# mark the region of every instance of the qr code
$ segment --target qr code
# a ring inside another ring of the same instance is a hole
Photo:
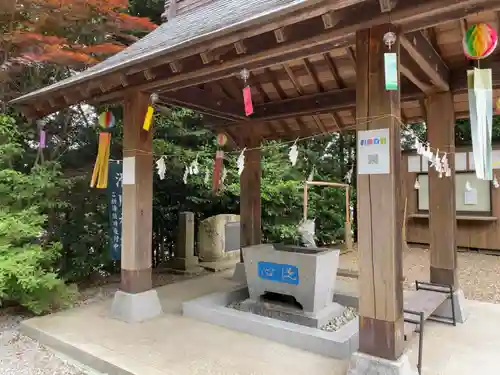
[[[379,164],[379,160],[378,156],[380,156],[377,154],[371,154],[373,155],[368,155],[368,164],[371,165],[377,165]]]

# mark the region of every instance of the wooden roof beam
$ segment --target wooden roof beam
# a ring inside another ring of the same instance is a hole
[[[400,62],[399,68],[402,75],[404,76],[410,81],[424,93],[429,94],[435,91],[432,85],[422,81],[420,78],[415,75],[412,69],[411,69],[402,62]]]
[[[433,85],[438,88],[439,91],[449,91],[450,71],[437,52],[436,52],[431,43],[424,35],[422,31],[417,31],[405,35],[401,35],[400,39],[401,45],[430,80]]]
[[[330,29],[336,26],[341,20],[341,12],[338,12],[332,11],[326,13],[321,16],[323,23],[325,29]]]
[[[207,51],[200,53],[200,57],[204,65],[211,63],[214,59],[214,56],[212,52],[210,51]]]
[[[143,73],[147,81],[151,81],[155,79],[155,77],[156,77],[154,73],[152,73],[151,69],[145,69]]]
[[[227,98],[218,98],[215,100],[207,91],[194,87],[184,89],[160,94],[160,99],[165,102],[183,107],[190,108],[204,114],[210,115],[221,118],[233,120],[249,120],[244,114],[243,103]]]
[[[284,62],[326,52],[335,48],[346,47],[353,44],[353,34],[362,28],[386,22],[391,22],[401,27],[403,31],[412,31],[450,20],[456,20],[462,15],[469,14],[486,9],[493,9],[500,6],[497,0],[477,0],[467,8],[462,2],[458,3],[454,0],[420,0],[416,2],[401,2],[388,14],[380,14],[380,10],[367,2],[356,7],[344,9],[341,13],[345,14],[336,27],[325,31],[323,27],[319,30],[314,25],[318,23],[317,19],[306,20],[301,23],[287,27],[292,31],[287,33],[287,41],[280,44],[271,45],[267,43],[251,43],[247,54],[227,59],[220,64],[198,69],[186,69],[186,73],[160,79],[142,89],[159,89],[170,90],[202,83],[226,77],[236,73],[244,67],[250,70],[271,66]],[[443,82],[437,82],[438,85],[444,86]],[[351,23],[354,18],[358,23]]]
[[[345,89],[332,91],[319,94],[306,95],[291,99],[287,99],[254,106],[254,113],[251,120],[275,120],[292,117],[296,117],[317,114],[326,113],[337,110],[350,108],[355,106],[356,94],[355,89]]]
[[[182,69],[182,65],[180,61],[171,61],[173,62],[169,62],[170,70],[171,68],[172,73],[180,73]]]
[[[282,43],[287,41],[287,36],[284,26],[283,28],[279,28],[274,30],[274,32],[275,38],[277,43]]]
[[[239,41],[238,41],[233,44],[237,54],[239,55],[244,54],[247,52],[247,48],[243,40]]]
[[[261,104],[254,106],[254,113],[246,123],[250,124],[254,122],[271,121],[295,117],[310,116],[353,109],[356,102],[356,91],[353,87],[316,94],[304,95],[299,97]],[[401,102],[414,101],[421,101],[425,98],[425,94],[415,87],[403,86],[401,92]],[[467,93],[467,87],[466,77],[462,74],[452,81],[451,88],[454,93]],[[494,79],[495,87],[500,87],[500,79]]]

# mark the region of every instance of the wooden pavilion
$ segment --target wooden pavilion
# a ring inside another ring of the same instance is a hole
[[[151,277],[152,184],[153,176],[152,133],[142,131],[142,121],[152,93],[157,93],[161,101],[190,108],[204,114],[210,127],[216,132],[224,132],[240,147],[255,147],[265,139],[288,139],[336,131],[390,128],[390,174],[358,175],[358,247],[360,263],[360,313],[359,352],[395,361],[404,353],[403,325],[402,246],[401,234],[404,202],[401,191],[400,123],[424,120],[428,127],[428,139],[434,147],[453,154],[455,118],[468,117],[468,104],[466,70],[469,66],[462,49],[462,37],[469,24],[483,22],[500,26],[500,0],[171,0],[168,21],[153,32],[122,52],[77,75],[11,101],[32,118],[40,117],[79,102],[102,103],[122,102],[124,106],[124,157],[134,158],[135,184],[123,186],[123,205],[122,292],[137,295],[152,288]],[[429,171],[429,213],[431,263],[430,276],[432,282],[451,285],[458,291],[455,237],[455,201],[446,198],[454,195],[454,169],[451,178],[438,179],[436,172]],[[260,150],[247,151],[245,168],[241,178],[241,247],[261,242]],[[398,36],[391,49],[399,58],[400,90],[385,91],[383,54],[388,50],[382,38],[389,30]],[[243,82],[239,77],[242,68],[249,71],[255,113],[245,117],[242,94]],[[495,89],[500,89],[500,59],[494,54],[481,65],[493,68]]]

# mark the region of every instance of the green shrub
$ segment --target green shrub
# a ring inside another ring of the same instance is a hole
[[[4,115],[0,115],[0,138],[3,142],[0,146],[0,301],[19,303],[37,315],[70,305],[76,296],[76,289],[66,285],[57,275],[56,265],[61,247],[59,243],[47,240],[45,227],[47,220],[44,211],[57,208],[58,204],[55,198],[59,190],[57,166],[51,165],[34,167],[28,174],[12,169],[16,161],[22,154],[22,149],[18,141],[19,135],[12,119]]]

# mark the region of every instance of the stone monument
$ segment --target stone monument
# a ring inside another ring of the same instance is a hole
[[[183,271],[196,271],[200,269],[198,266],[198,257],[195,256],[194,251],[195,246],[194,242],[195,230],[195,218],[193,212],[181,212],[179,215],[179,226],[176,245],[174,253],[174,258],[168,262],[168,268]]]
[[[236,261],[240,258],[240,219],[239,215],[225,214],[220,214],[206,219],[200,222],[198,233],[198,255],[200,262],[222,263],[233,260]]]

